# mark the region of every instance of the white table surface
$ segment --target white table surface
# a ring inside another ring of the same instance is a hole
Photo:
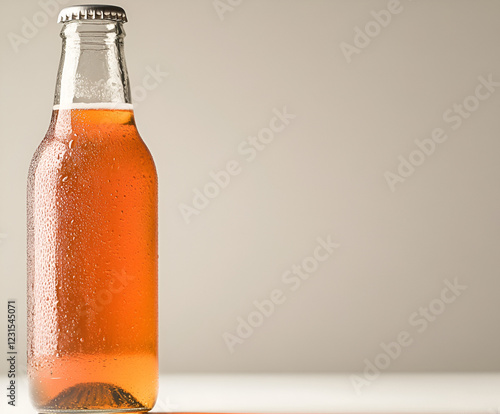
[[[156,408],[151,412],[231,412],[250,413],[254,412],[311,413],[475,413],[500,414],[500,373],[498,374],[439,374],[435,375],[423,374],[384,374],[370,385],[357,394],[351,383],[349,375],[283,375],[163,375],[160,379],[160,393]],[[18,404],[15,408],[7,406],[5,396],[0,406],[0,413],[9,413],[29,414],[37,412],[28,403],[26,379],[18,379]],[[3,376],[3,384],[7,384],[7,378]]]

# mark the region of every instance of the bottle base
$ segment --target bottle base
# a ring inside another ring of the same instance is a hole
[[[151,409],[148,408],[138,409],[129,408],[125,409],[85,409],[75,409],[71,410],[61,409],[38,409],[38,414],[80,414],[83,412],[90,414],[112,414],[129,413],[140,414],[149,412]]]
[[[152,407],[145,407],[131,394],[120,387],[112,384],[95,382],[77,384],[64,390],[49,402],[38,408],[39,413],[79,413],[83,411],[87,413],[138,413],[150,411]]]

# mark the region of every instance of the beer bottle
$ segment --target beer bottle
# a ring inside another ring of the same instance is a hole
[[[157,247],[157,176],[153,159],[136,128],[124,52],[124,24],[127,20],[124,10],[118,7],[101,5],[87,5],[64,8],[59,15],[63,45],[51,121],[45,137],[36,151],[29,170],[28,187],[28,373],[32,402],[39,412],[63,412],[85,410],[112,412],[146,411],[152,409],[157,396],[158,381],[157,334],[158,313]]]

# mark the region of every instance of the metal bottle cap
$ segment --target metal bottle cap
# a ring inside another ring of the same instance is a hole
[[[93,4],[88,4],[86,5],[80,5],[68,7],[61,10],[58,17],[58,23],[63,23],[74,20],[111,20],[126,23],[127,19],[125,11],[121,7],[109,5]]]

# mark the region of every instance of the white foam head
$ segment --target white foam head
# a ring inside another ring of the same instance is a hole
[[[97,109],[120,110],[133,110],[133,105],[130,103],[114,103],[110,102],[108,103],[74,103],[55,105],[53,106],[53,110],[61,110],[82,109]]]

